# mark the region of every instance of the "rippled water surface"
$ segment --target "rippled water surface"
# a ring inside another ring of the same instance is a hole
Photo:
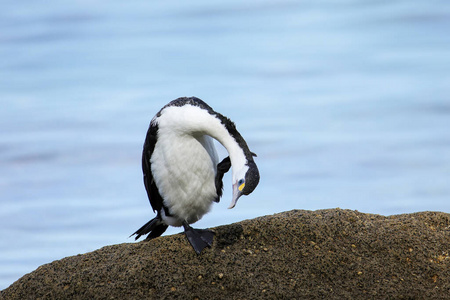
[[[130,3],[121,1],[78,1],[44,4],[33,1],[5,1],[0,12],[0,209],[0,289],[5,288],[20,277],[41,265],[63,257],[91,251],[106,245],[134,241],[127,237],[153,216],[143,185],[140,164],[141,149],[149,121],[165,103],[180,96],[197,96],[233,120],[253,151],[258,154],[257,162],[262,176],[260,184],[253,194],[242,198],[233,210],[226,210],[231,200],[231,178],[226,176],[224,198],[195,227],[210,227],[296,208],[312,210],[338,207],[386,215],[431,210],[450,212],[450,6],[446,0],[438,1],[237,1],[175,1]],[[169,234],[181,231],[173,228]]]

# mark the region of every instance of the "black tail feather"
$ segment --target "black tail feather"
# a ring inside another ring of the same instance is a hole
[[[146,239],[149,240],[158,237],[164,233],[168,227],[169,226],[163,223],[162,223],[160,218],[159,217],[155,217],[155,218],[151,220],[145,224],[129,237],[136,235],[135,240],[139,239],[142,235],[149,234]]]

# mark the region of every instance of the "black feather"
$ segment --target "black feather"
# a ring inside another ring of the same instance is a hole
[[[217,195],[215,202],[219,202],[221,197],[223,193],[223,178],[224,174],[228,172],[231,167],[231,161],[229,157],[229,156],[225,158],[217,165],[217,173],[215,178],[215,182]]]
[[[168,227],[166,224],[162,223],[158,213],[158,216],[151,220],[145,224],[129,237],[136,235],[135,240],[139,239],[141,236],[150,233],[147,237],[146,239],[149,240],[157,237],[164,233]]]

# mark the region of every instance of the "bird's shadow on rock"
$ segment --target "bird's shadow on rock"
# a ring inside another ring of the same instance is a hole
[[[238,224],[230,224],[232,225],[219,226],[221,227],[214,228],[215,235],[215,239],[216,247],[220,249],[222,249],[233,244],[234,244],[240,240],[242,235],[243,235],[243,229],[242,225]]]

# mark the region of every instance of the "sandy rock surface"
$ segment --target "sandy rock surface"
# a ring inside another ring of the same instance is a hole
[[[196,255],[183,234],[167,236],[148,241],[107,246],[93,252],[65,258],[42,266],[18,280],[8,288],[0,292],[0,299],[340,299],[450,299],[450,214],[435,212],[425,212],[387,217],[362,213],[350,210],[330,209],[315,211],[296,210],[213,228],[216,233],[213,247],[205,249],[200,255]]]

